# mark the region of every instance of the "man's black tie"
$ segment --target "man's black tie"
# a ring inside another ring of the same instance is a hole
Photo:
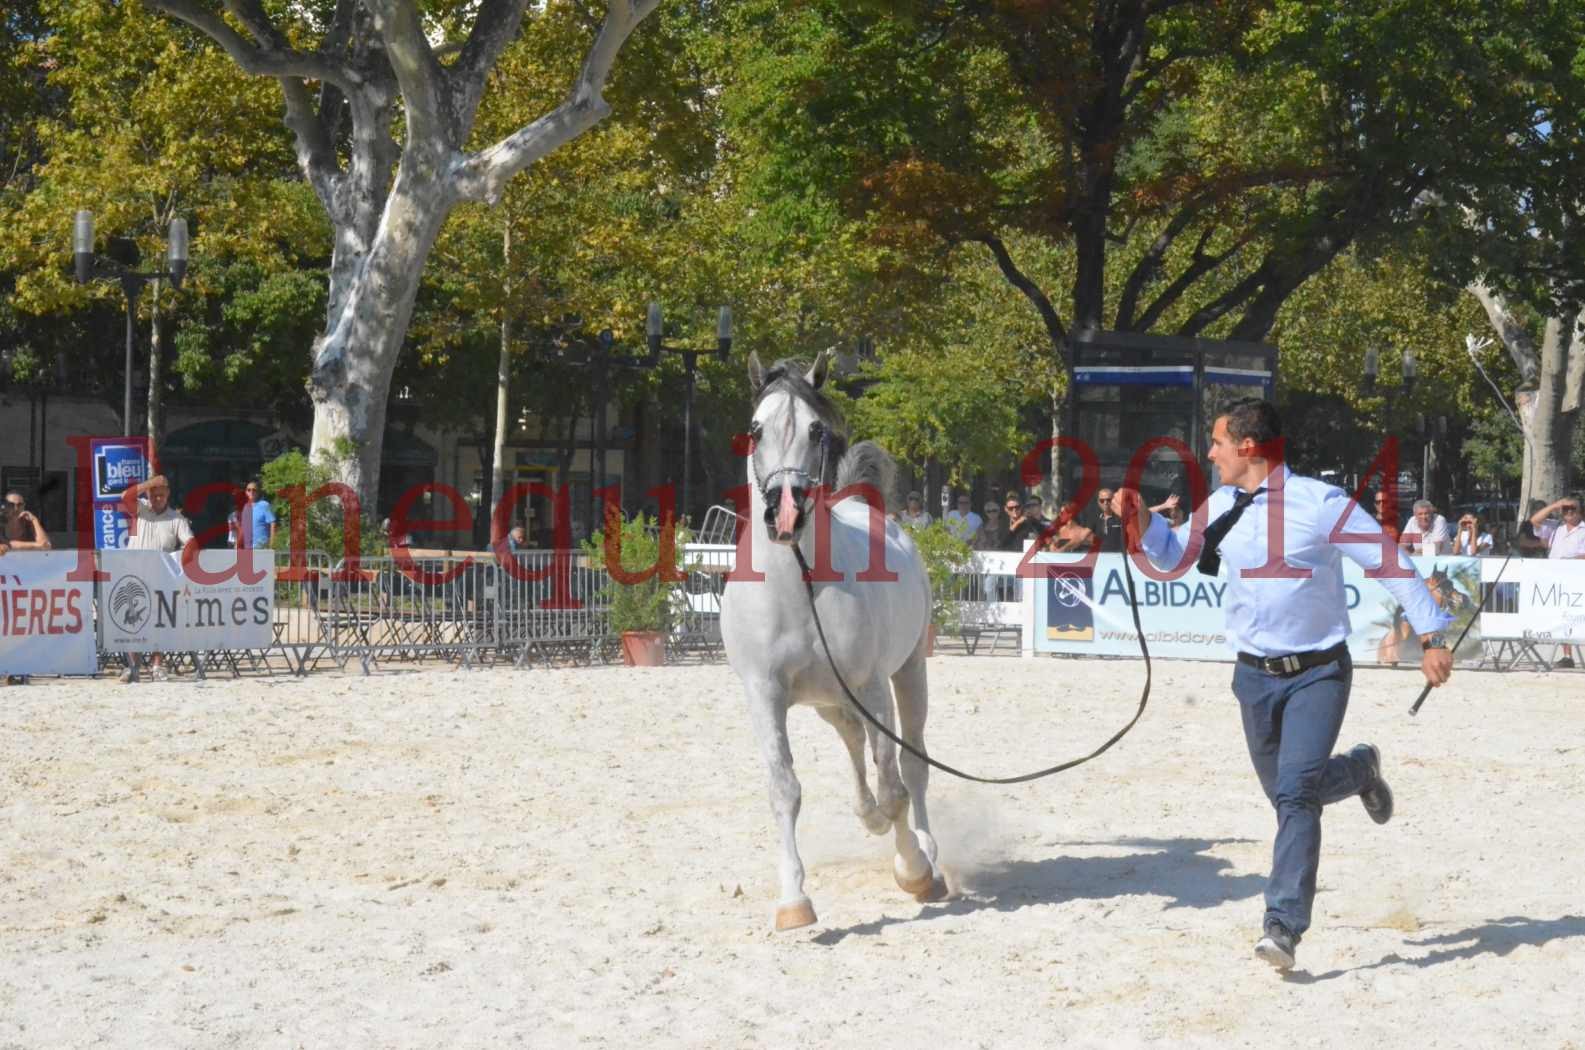
[[[1203,535],[1203,548],[1197,564],[1199,572],[1212,577],[1219,573],[1221,562],[1219,547],[1230,530],[1243,514],[1245,510],[1265,488],[1260,488],[1252,492],[1237,492],[1232,507],[1221,515],[1207,527]]]

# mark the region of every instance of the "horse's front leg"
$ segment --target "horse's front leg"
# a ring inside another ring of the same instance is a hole
[[[801,806],[801,786],[795,774],[786,728],[787,715],[790,699],[785,688],[776,683],[765,681],[749,685],[748,692],[751,723],[768,768],[771,807],[781,837],[780,894],[775,916],[775,928],[779,931],[810,925],[816,921],[815,910],[803,890],[804,870],[796,845],[796,824]]]

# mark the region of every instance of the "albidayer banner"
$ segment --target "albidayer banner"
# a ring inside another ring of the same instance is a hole
[[[1035,592],[1035,649],[1040,652],[1138,657],[1139,651],[1120,554],[1101,554],[1089,571],[1069,560],[1042,554],[1030,564],[1048,575]],[[1228,581],[1205,576],[1192,568],[1176,580],[1160,581],[1147,578],[1136,563],[1133,570],[1141,620],[1152,656],[1227,661],[1235,659],[1225,636],[1222,602]],[[1356,664],[1418,664],[1421,653],[1417,636],[1390,592],[1345,558],[1344,576],[1351,632],[1347,643]],[[1472,557],[1417,557],[1412,559],[1440,606],[1454,615],[1450,641],[1473,618],[1479,604],[1480,560]],[[1480,658],[1479,628],[1472,630],[1454,658]]]
[[[102,551],[101,568],[110,578],[101,583],[99,626],[102,646],[107,652],[188,652],[269,647],[273,642],[274,551],[262,549],[249,551],[197,550],[195,565],[184,568],[181,554],[136,550]]]

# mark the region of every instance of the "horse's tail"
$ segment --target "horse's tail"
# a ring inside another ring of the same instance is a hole
[[[838,464],[836,486],[839,491],[858,485],[872,486],[883,501],[882,512],[886,509],[885,505],[894,499],[894,489],[897,470],[895,461],[882,447],[866,439],[848,448]]]

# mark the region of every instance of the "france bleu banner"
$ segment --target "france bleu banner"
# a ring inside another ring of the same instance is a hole
[[[1034,568],[1044,576],[1027,582],[1036,584],[1034,646],[1040,652],[1138,657],[1139,649],[1128,601],[1121,554],[1101,554],[1089,570],[1068,559],[1041,554],[1024,571]],[[1134,574],[1141,621],[1152,656],[1227,661],[1235,658],[1225,635],[1222,605],[1227,587],[1226,579],[1205,576],[1192,568],[1178,579],[1163,581],[1146,578],[1136,565]],[[1419,664],[1419,639],[1390,592],[1351,561],[1344,560],[1344,578],[1351,632],[1347,643],[1356,664]],[[1413,561],[1440,606],[1455,617],[1448,636],[1453,639],[1475,615],[1480,595],[1480,563],[1476,557],[1413,557]],[[1454,658],[1480,658],[1479,628],[1472,630]]]
[[[147,480],[151,475],[149,445],[147,437],[121,437],[117,438],[91,438],[89,442],[91,473],[94,547],[101,550],[119,549],[124,546],[129,529],[128,517],[122,502],[122,494],[130,486]]]

